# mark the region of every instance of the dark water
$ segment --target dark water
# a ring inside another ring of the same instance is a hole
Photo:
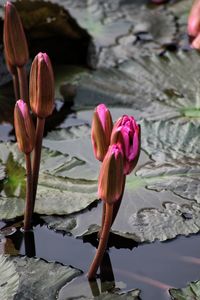
[[[98,280],[99,287],[99,292],[114,285],[116,288],[120,288],[122,292],[137,288],[142,291],[141,296],[142,300],[157,299],[161,300],[171,299],[167,291],[170,287],[182,288],[186,286],[188,282],[200,279],[200,234],[187,237],[182,237],[166,242],[157,242],[150,244],[143,244],[133,248],[132,250],[128,249],[117,249],[113,247],[109,249],[104,261],[104,270],[101,275],[108,278],[113,281],[109,284],[104,284]],[[83,275],[73,281],[61,290],[59,299],[67,299],[67,297],[84,295],[88,298],[92,296],[92,292],[88,283],[86,275],[90,264],[95,252],[95,247],[88,243],[84,243],[83,240],[74,238],[61,233],[57,233],[49,229],[44,225],[37,225],[28,237],[18,229],[16,233],[8,237],[13,240],[15,247],[19,249],[19,253],[23,255],[34,256],[50,261],[56,261],[66,265],[70,265],[84,271]]]

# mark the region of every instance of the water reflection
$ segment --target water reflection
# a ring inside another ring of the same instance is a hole
[[[35,242],[34,231],[28,231],[24,232],[24,239],[25,251],[25,255],[28,257],[35,257],[36,255]]]
[[[101,289],[100,290],[98,285],[97,281],[98,280],[88,281],[93,297],[98,296],[102,293],[113,290],[115,287],[115,280],[111,262],[110,257],[108,252],[105,252],[102,262],[100,266],[100,276],[99,274],[100,281],[100,285]]]

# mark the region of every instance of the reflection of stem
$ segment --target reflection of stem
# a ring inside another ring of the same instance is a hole
[[[101,287],[101,292],[106,292],[104,291],[110,290],[110,289],[115,287],[115,280],[114,275],[110,258],[108,252],[105,252],[104,256],[103,257],[102,263],[100,265],[100,269]],[[103,282],[107,282],[106,284]]]
[[[120,207],[124,192],[126,180],[126,176],[124,175],[122,190],[122,192],[119,199],[115,202],[114,201],[113,208],[113,213],[111,226],[112,226],[118,213]],[[102,218],[101,227],[98,233],[98,238],[100,238],[104,223],[106,211],[106,204],[105,202],[103,203]]]
[[[25,207],[24,224],[24,230],[26,231],[30,230],[31,226],[32,212],[32,204],[33,206],[32,197],[32,175],[31,164],[30,153],[28,154],[26,154],[26,170],[27,174],[26,191],[26,202]]]
[[[112,222],[113,208],[113,204],[110,204],[106,203],[106,211],[103,229],[102,232],[99,243],[99,245],[92,263],[89,270],[88,274],[88,278],[89,280],[93,280],[94,279],[98,268],[101,263],[104,253],[106,248],[109,235],[110,229]]]
[[[89,281],[90,288],[92,293],[93,297],[96,297],[100,295],[100,293],[98,285],[96,280],[92,281]]]
[[[35,246],[34,232],[32,231],[27,231],[29,232],[24,232],[24,237],[25,251],[25,255],[28,257],[34,257],[36,255]]]
[[[33,167],[32,166],[33,173],[33,212],[34,210],[35,200],[36,196],[38,180],[40,164],[41,154],[42,145],[43,131],[44,133],[45,118],[39,118],[38,116],[37,120],[36,133],[35,148],[34,148]]]
[[[20,97],[23,100],[29,105],[28,98],[28,89],[27,76],[25,66],[21,67],[17,67],[19,83]]]

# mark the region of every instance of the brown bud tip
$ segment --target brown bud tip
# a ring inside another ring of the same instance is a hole
[[[29,55],[26,37],[24,31],[21,21],[20,17],[14,5],[9,2],[7,2],[5,6],[5,10],[4,29],[3,33],[4,47],[6,60],[8,60],[7,64],[14,66],[22,67],[24,65],[28,62]]]
[[[112,118],[110,112],[104,104],[101,104],[96,107],[93,117],[92,126],[91,137],[93,148],[94,154],[97,159],[101,161],[103,161],[104,158],[107,152],[110,142],[110,138],[112,130],[113,125]]]
[[[14,123],[16,135],[18,146],[20,150],[21,151],[26,154],[30,153],[33,150],[35,142],[35,130],[33,122],[31,118],[27,104],[22,100],[18,100],[15,106],[14,113]]]
[[[103,161],[100,172],[98,184],[98,194],[101,199],[110,204],[114,203],[116,201],[120,198],[122,191],[124,178],[123,171],[123,152],[120,144],[115,144],[111,146],[110,146],[106,155]]]
[[[30,105],[32,110],[35,115],[41,118],[45,118],[52,114],[54,106],[54,78],[53,71],[50,59],[46,53],[39,53],[34,59],[31,67],[30,76]]]

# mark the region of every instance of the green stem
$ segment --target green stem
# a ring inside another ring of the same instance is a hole
[[[36,197],[38,180],[40,164],[41,157],[42,141],[44,131],[45,119],[46,118],[39,118],[38,116],[37,120],[36,131],[36,137],[34,150],[33,163],[32,171],[33,173],[33,210],[34,212],[35,201]]]
[[[24,223],[24,230],[27,231],[31,229],[32,215],[32,207],[33,203],[32,198],[32,175],[31,164],[30,153],[28,154],[26,154],[26,171],[27,175],[26,188],[26,202],[25,206]]]
[[[96,273],[101,262],[103,258],[104,252],[105,252],[109,236],[109,234],[112,222],[113,208],[113,204],[110,204],[106,203],[106,211],[103,229],[102,232],[99,243],[98,248],[96,252],[95,256],[89,270],[88,275],[88,280],[90,281],[95,279]]]
[[[17,67],[18,77],[19,82],[20,98],[23,100],[29,105],[28,96],[28,87],[27,76],[25,66],[21,66],[23,67]]]

